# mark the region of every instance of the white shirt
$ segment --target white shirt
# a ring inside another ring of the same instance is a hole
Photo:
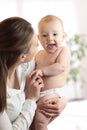
[[[7,87],[7,108],[5,112],[4,110],[4,112],[0,114],[0,130],[29,130],[29,128],[31,124],[35,113],[36,107],[36,103],[34,101],[30,100],[29,99],[25,100],[25,96],[24,91],[25,82],[27,74],[29,74],[35,67],[34,60],[30,61],[32,62],[26,63],[25,63],[21,65],[17,68],[17,74],[20,86],[20,90],[14,89],[9,89],[11,88]]]

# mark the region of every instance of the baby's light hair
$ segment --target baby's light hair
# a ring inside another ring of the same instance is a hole
[[[61,25],[64,30],[63,23],[63,21],[58,17],[54,15],[47,15],[42,18],[41,19],[38,24],[38,29],[40,27],[42,23],[47,23],[51,21],[56,21],[60,22]]]

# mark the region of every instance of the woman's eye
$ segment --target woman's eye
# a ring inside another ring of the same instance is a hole
[[[39,47],[39,43],[37,42],[36,46]]]

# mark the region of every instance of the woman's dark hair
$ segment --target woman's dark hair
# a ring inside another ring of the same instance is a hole
[[[23,53],[27,53],[28,52],[30,47],[31,47],[31,43],[30,41],[34,33],[34,31],[30,23],[24,19],[19,17],[12,17],[8,18],[0,22],[0,112],[2,112],[6,107],[6,84],[7,80],[8,70],[12,65],[16,63],[18,56]]]

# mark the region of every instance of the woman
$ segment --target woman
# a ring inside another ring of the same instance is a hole
[[[39,97],[41,88],[44,87],[43,80],[38,76],[34,73],[32,77],[28,77],[28,78],[27,82],[26,79],[27,75],[33,70],[35,66],[33,64],[33,59],[37,52],[37,48],[38,42],[36,34],[32,27],[30,23],[22,18],[18,17],[12,17],[2,21],[0,24],[0,114],[0,130],[29,130],[29,128],[33,120],[37,106],[36,103]],[[54,106],[53,103],[56,100],[54,99],[51,100],[39,105],[43,106],[42,109],[44,113],[50,116],[51,116],[54,112],[55,116],[60,114],[60,113],[64,108],[66,104],[66,100],[64,99],[58,99]]]

